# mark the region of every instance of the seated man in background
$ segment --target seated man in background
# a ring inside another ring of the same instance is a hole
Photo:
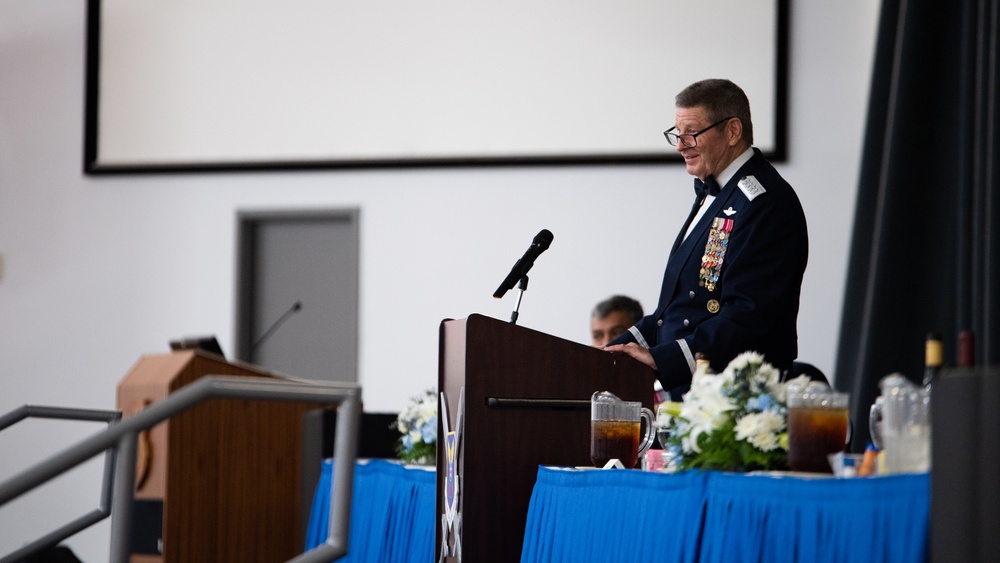
[[[615,295],[598,303],[593,309],[590,321],[593,347],[603,348],[611,341],[625,332],[643,317],[643,310],[639,302],[629,297],[622,295]]]
[[[613,340],[626,332],[644,316],[643,310],[640,303],[636,300],[624,295],[615,295],[598,303],[594,308],[591,315],[592,346],[602,349]],[[654,403],[658,404],[666,400],[666,394],[658,381],[654,381]]]

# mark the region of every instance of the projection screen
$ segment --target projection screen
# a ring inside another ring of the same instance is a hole
[[[624,0],[507,0],[503,2],[370,0],[89,0],[85,169],[89,173],[202,170],[547,163],[670,162],[676,158],[661,133],[673,124],[673,96],[684,86],[702,78],[725,77],[742,86],[752,102],[756,145],[773,159],[784,159],[788,0]]]

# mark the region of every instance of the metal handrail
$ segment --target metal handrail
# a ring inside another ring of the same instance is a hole
[[[132,502],[135,481],[136,447],[138,434],[203,401],[214,398],[304,402],[338,405],[335,441],[335,471],[331,497],[329,538],[327,542],[290,560],[294,563],[328,563],[347,553],[354,468],[356,458],[361,388],[357,384],[210,375],[201,378],[172,393],[164,399],[47,459],[0,484],[0,506],[109,449],[116,450],[113,489],[110,562],[124,563],[128,560]]]
[[[0,563],[23,560],[107,518],[111,512],[112,488],[114,476],[115,449],[106,450],[99,507],[18,548],[0,559]],[[0,431],[28,418],[40,418],[83,421],[104,422],[111,424],[118,422],[122,416],[121,411],[114,411],[29,405],[24,405],[0,417]]]

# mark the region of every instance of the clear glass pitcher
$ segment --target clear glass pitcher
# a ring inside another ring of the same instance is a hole
[[[650,409],[642,407],[641,402],[624,401],[608,391],[603,391],[592,394],[591,439],[591,458],[595,467],[605,467],[610,460],[618,459],[625,468],[634,468],[639,458],[650,448],[654,440],[653,414]],[[641,422],[645,419],[645,433],[640,439]]]
[[[901,374],[895,373],[883,378],[880,383],[881,394],[871,407],[869,421],[870,430],[874,444],[884,451],[883,461],[886,473],[901,473],[924,472],[930,470],[930,434],[931,430],[930,389],[915,384]]]

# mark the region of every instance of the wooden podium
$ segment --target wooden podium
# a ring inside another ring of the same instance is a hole
[[[454,534],[460,535],[462,561],[519,561],[529,501],[539,465],[590,466],[590,399],[593,392],[607,390],[626,400],[640,401],[651,409],[655,371],[629,357],[617,355],[481,315],[470,315],[467,319],[443,321],[440,327],[439,389],[448,395],[448,427],[456,431],[460,398],[464,389],[463,427],[457,452],[458,499],[457,532],[450,533],[441,528],[448,488],[446,440],[439,439],[437,467],[437,526],[434,561],[438,560],[447,532],[449,544],[454,544]]]
[[[214,399],[198,405],[151,429],[139,437],[130,553],[132,563],[162,562],[285,561],[304,551],[304,530],[300,500],[302,415],[317,405],[281,402]],[[229,363],[219,355],[191,350],[168,354],[143,356],[118,385],[117,405],[126,418],[204,375],[276,377],[253,365]]]

